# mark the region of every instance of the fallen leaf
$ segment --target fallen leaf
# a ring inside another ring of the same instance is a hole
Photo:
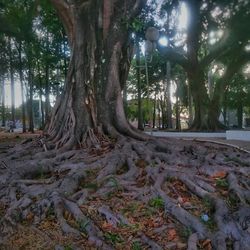
[[[167,233],[167,237],[168,241],[171,241],[175,239],[177,234],[175,229],[169,229]]]
[[[106,230],[111,229],[113,228],[112,224],[109,223],[105,221],[102,225],[103,230],[104,229],[108,229]]]
[[[214,176],[213,174],[212,177],[213,179],[220,178],[225,178],[227,174],[225,171],[219,171],[215,173],[214,172]]]
[[[202,247],[206,250],[212,250],[211,240],[209,239],[207,239],[202,243]]]

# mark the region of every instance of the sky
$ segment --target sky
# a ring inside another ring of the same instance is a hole
[[[15,107],[19,107],[21,104],[21,88],[20,83],[19,81],[15,81]],[[5,85],[5,102],[6,106],[11,106],[11,94],[10,81],[8,80],[6,80]],[[1,96],[3,94],[1,93],[0,93]]]

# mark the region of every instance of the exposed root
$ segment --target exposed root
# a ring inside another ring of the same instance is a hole
[[[67,151],[63,153],[56,150],[42,150],[45,144],[29,142],[18,145],[9,151],[1,151],[0,184],[0,247],[6,247],[6,243],[19,229],[18,225],[25,224],[37,232],[45,241],[46,246],[51,245],[56,249],[63,247],[63,243],[48,236],[43,229],[44,223],[50,221],[55,221],[59,226],[62,237],[71,237],[72,245],[76,248],[82,249],[86,246],[104,249],[133,249],[137,246],[154,249],[184,249],[195,250],[208,244],[215,249],[227,249],[230,244],[235,249],[249,249],[250,243],[250,170],[247,164],[250,160],[250,155],[237,149],[221,145],[217,145],[206,142],[193,142],[173,140],[169,142],[160,139],[143,142],[130,139],[123,139],[114,143],[96,135],[93,130],[88,130],[89,143],[99,145],[91,148]],[[185,237],[181,235],[185,230],[189,233]]]

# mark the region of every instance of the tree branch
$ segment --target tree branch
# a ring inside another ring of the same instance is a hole
[[[161,54],[167,57],[167,59],[176,63],[182,66],[185,70],[189,69],[190,64],[189,66],[188,59],[181,53],[180,53],[173,48],[169,47],[164,47],[158,46],[158,49]]]
[[[50,1],[57,11],[60,18],[63,24],[67,35],[70,43],[72,43],[73,37],[73,29],[74,29],[72,13],[71,12],[71,8],[69,4],[64,0],[50,0]]]
[[[229,40],[230,38],[229,32],[226,32],[226,33],[218,44],[215,44],[215,45],[209,54],[203,58],[200,62],[200,64],[201,68],[205,68],[207,66],[214,60],[218,58],[230,50],[231,45],[233,45],[235,41]]]
[[[249,61],[250,61],[250,53],[248,53],[245,51],[241,51],[241,53],[235,58],[231,61],[226,70],[222,78],[221,78],[216,82],[215,87],[213,99],[212,103],[213,102],[215,102],[218,97],[221,98],[223,98],[223,94],[229,85],[232,78],[235,74],[236,73],[241,69],[243,65]]]
[[[131,15],[130,13],[130,18],[134,18],[132,17],[136,16],[146,3],[148,1],[144,0],[137,0],[134,5],[131,12],[130,11]]]

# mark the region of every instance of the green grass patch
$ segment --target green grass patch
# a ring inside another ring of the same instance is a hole
[[[161,197],[158,197],[150,199],[148,204],[150,205],[148,206],[158,209],[164,209],[165,202],[164,201]]]
[[[224,179],[216,179],[216,187],[223,188],[224,189],[228,189],[229,185],[228,181],[227,180],[223,178]]]
[[[142,247],[139,241],[134,241],[132,244],[131,249],[134,250],[142,250]]]
[[[229,161],[234,162],[240,165],[241,166],[246,167],[250,167],[250,163],[248,162],[243,161],[236,157],[225,157],[224,161],[227,162],[231,162]]]
[[[116,233],[107,232],[104,234],[104,238],[113,245],[120,244],[118,243],[123,243],[124,241],[120,236],[120,235]]]

